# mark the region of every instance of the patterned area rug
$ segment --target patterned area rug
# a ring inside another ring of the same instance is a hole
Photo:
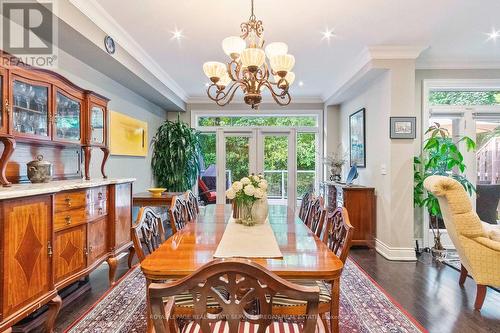
[[[352,260],[348,260],[343,272],[341,283],[340,314],[340,329],[341,333],[362,332],[371,332],[376,333],[381,332],[402,333],[427,332],[424,328],[394,301],[359,267]],[[129,272],[109,291],[80,318],[73,323],[65,332],[74,333],[141,333],[146,332],[146,323],[145,280],[138,266]]]

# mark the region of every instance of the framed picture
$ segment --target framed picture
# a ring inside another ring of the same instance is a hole
[[[416,117],[390,117],[390,139],[416,139]]]
[[[349,116],[349,125],[350,147],[350,166],[356,165],[358,168],[362,168],[366,167],[366,150],[365,127],[365,107]]]

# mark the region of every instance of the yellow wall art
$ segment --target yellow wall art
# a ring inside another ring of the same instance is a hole
[[[147,122],[141,121],[136,119],[114,111],[110,111],[110,151],[112,155],[138,156],[145,157],[148,153],[148,126]]]

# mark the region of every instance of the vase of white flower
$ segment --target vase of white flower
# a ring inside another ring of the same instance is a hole
[[[233,207],[233,217],[237,223],[241,223],[247,225],[252,225],[263,222],[260,209],[266,209],[265,213],[267,218],[267,182],[262,175],[251,175],[247,177],[243,177],[240,181],[235,181],[226,192],[226,197],[232,201]],[[266,208],[260,203],[256,206],[260,207],[258,214],[257,209],[253,209],[253,206],[260,200],[266,200]]]

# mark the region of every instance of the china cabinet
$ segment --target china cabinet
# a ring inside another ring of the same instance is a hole
[[[90,179],[90,163],[93,148],[103,150],[103,159],[101,165],[101,173],[106,179],[105,166],[109,155],[108,142],[108,120],[107,107],[108,99],[94,92],[82,89],[57,73],[24,65],[18,59],[0,51],[0,91],[2,99],[0,106],[0,140],[4,145],[0,161],[0,183],[4,186],[26,181],[25,170],[21,166],[33,159],[37,154],[48,155],[57,159],[52,162],[56,173],[53,178],[57,180],[83,177],[81,169],[74,167],[74,161],[84,162],[84,173],[86,180]]]

